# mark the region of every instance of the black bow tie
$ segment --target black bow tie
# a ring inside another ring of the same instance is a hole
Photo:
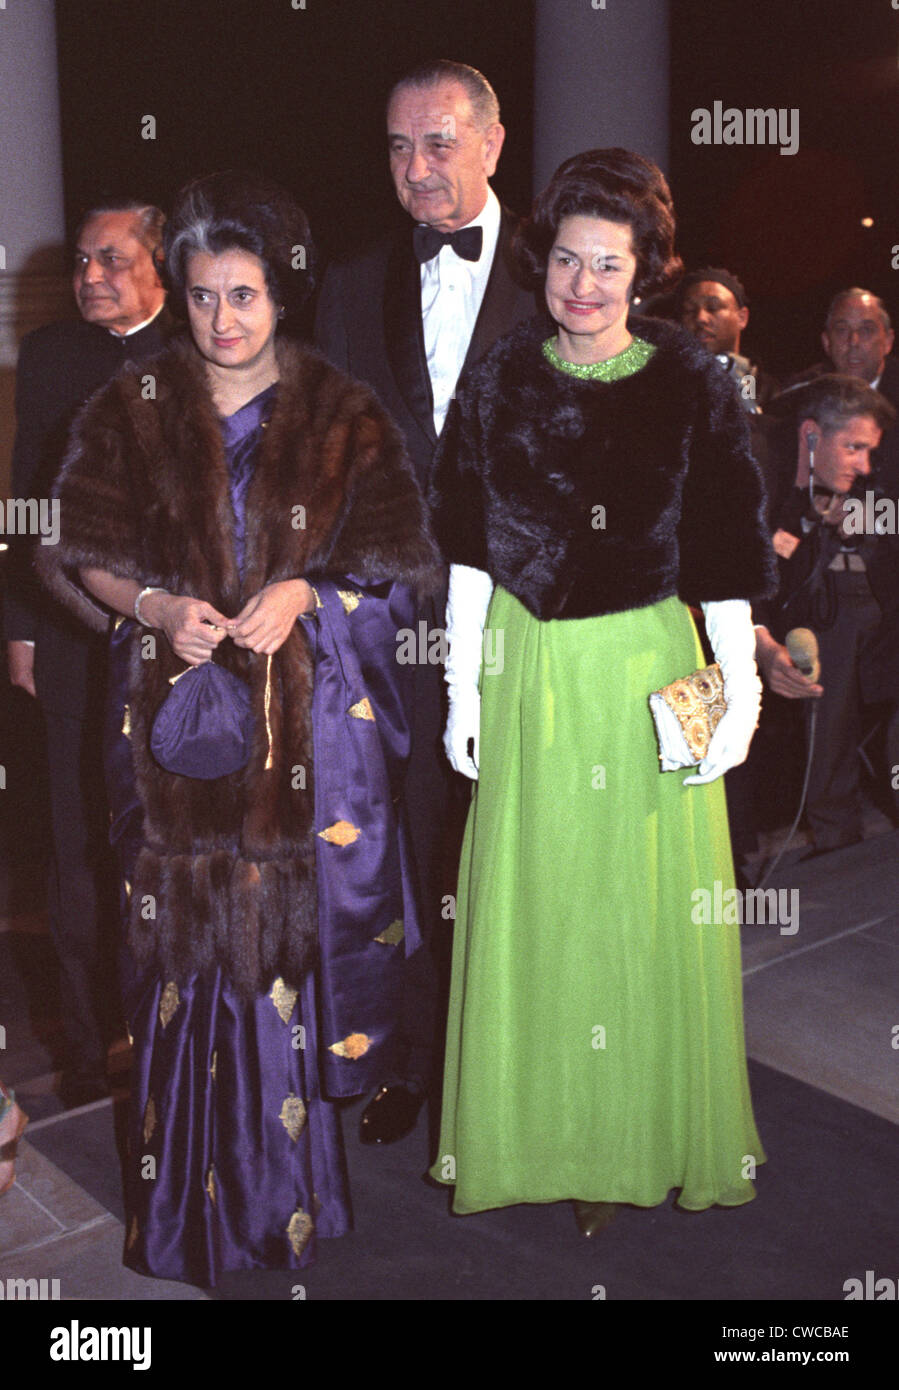
[[[433,259],[444,245],[450,245],[459,257],[474,262],[480,258],[483,241],[483,232],[481,227],[468,227],[452,232],[442,232],[427,225],[416,225],[413,231],[413,248],[418,261],[423,263]]]

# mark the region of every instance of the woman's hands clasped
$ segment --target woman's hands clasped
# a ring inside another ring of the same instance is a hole
[[[148,593],[141,606],[142,619],[148,624],[163,631],[176,655],[191,666],[199,665],[211,659],[212,653],[227,634],[226,629],[229,619],[207,602],[190,597],[173,595],[162,591]]]
[[[226,622],[227,633],[237,645],[261,654],[272,655],[283,645],[298,617],[314,610],[315,598],[312,588],[306,580],[297,579],[272,583],[250,599],[234,620]]]
[[[267,586],[247,602],[239,614],[232,620],[203,600],[159,592],[148,593],[142,604],[142,614],[150,625],[163,631],[176,655],[190,665],[195,666],[210,660],[220,642],[228,636],[239,646],[260,654],[272,655],[284,644],[298,616],[314,609],[314,593],[306,580],[298,579],[277,582]]]

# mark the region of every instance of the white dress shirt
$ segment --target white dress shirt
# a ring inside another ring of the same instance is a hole
[[[443,246],[435,257],[421,265],[421,304],[425,347],[434,405],[433,416],[435,431],[440,434],[473,333],[492,265],[500,230],[501,212],[497,197],[490,188],[483,210],[467,226],[482,228],[483,240],[481,254],[476,262],[459,257],[450,245]]]
[[[163,300],[155,312],[148,318],[123,333],[119,333],[112,329],[108,330],[112,336],[123,339],[133,335],[145,328],[157,318],[165,304],[165,300]]]

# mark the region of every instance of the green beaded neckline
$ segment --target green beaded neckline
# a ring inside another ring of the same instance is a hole
[[[559,356],[553,338],[547,339],[542,345],[542,352],[547,361],[555,368],[579,379],[612,382],[634,374],[644,366],[656,350],[655,345],[635,336],[628,347],[607,360],[589,364],[577,364],[566,361]]]

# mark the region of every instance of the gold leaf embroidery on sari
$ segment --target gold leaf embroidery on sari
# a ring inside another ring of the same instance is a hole
[[[287,1235],[296,1256],[300,1256],[308,1243],[314,1231],[314,1223],[312,1217],[301,1208],[298,1208],[291,1218],[287,1228]]]
[[[168,1025],[181,1003],[179,992],[174,982],[170,982],[164,987],[159,1006],[159,1016],[163,1029]]]
[[[288,1022],[293,1012],[297,997],[297,991],[288,987],[282,977],[278,977],[274,982],[269,996],[284,1023]]]
[[[335,1055],[352,1060],[356,1060],[367,1052],[371,1045],[371,1038],[363,1033],[354,1033],[328,1047]]]
[[[404,926],[402,920],[396,919],[382,932],[373,939],[377,942],[384,944],[397,945],[404,939]]]
[[[337,592],[345,612],[349,616],[359,605],[363,595],[357,591],[351,590],[338,590]]]
[[[340,820],[319,833],[319,837],[330,843],[343,847],[353,843],[361,835],[361,830],[346,820]]]
[[[279,1117],[292,1141],[296,1143],[306,1123],[306,1108],[303,1100],[291,1092],[283,1101]]]

